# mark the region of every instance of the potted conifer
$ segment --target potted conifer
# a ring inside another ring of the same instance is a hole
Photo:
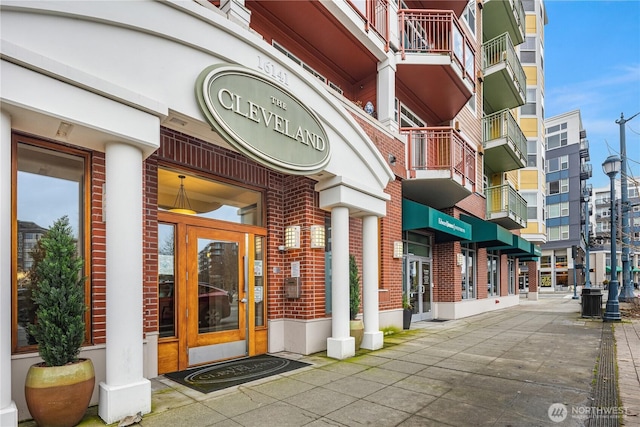
[[[25,395],[28,408],[38,426],[64,427],[78,425],[87,410],[94,388],[95,378],[93,365],[90,359],[79,359],[78,355],[85,336],[84,317],[86,308],[84,301],[84,285],[86,278],[82,277],[83,260],[78,257],[76,244],[67,215],[54,222],[51,229],[44,234],[38,243],[40,255],[35,258],[31,274],[33,290],[32,294],[36,314],[34,323],[28,325],[28,331],[37,341],[39,354],[44,362],[32,365],[28,371],[25,383]]]
[[[350,304],[350,336],[354,337],[355,341],[355,351],[359,350],[364,334],[364,328],[363,321],[357,318],[360,306],[361,299],[360,288],[360,277],[356,259],[351,253],[349,256],[349,266]]]

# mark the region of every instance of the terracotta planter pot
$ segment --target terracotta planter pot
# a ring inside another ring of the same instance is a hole
[[[32,365],[27,374],[25,385],[25,395],[28,408],[33,418],[40,427],[68,427],[77,425],[83,417],[87,409],[94,389],[95,379],[94,368],[90,359],[81,359],[78,363],[55,367],[46,367],[39,364]]]
[[[362,320],[350,320],[350,336],[354,337],[355,341],[355,351],[359,350],[363,339],[364,333],[364,326]]]

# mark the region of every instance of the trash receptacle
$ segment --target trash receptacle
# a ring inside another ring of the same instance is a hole
[[[581,305],[582,313],[582,317],[598,317],[598,318],[602,316],[602,294],[600,289],[588,288],[583,288],[582,293]]]

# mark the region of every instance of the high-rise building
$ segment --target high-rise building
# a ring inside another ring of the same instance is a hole
[[[534,244],[538,247],[546,242],[545,206],[546,190],[545,168],[544,103],[544,48],[545,44],[544,27],[548,21],[544,2],[533,0],[523,0],[522,4],[526,15],[525,32],[525,40],[519,47],[519,55],[526,77],[526,104],[519,108],[517,114],[518,122],[527,139],[527,163],[526,167],[518,171],[517,176],[513,178],[517,185],[517,189],[527,204],[527,225],[521,232],[521,236]],[[528,289],[530,298],[536,298],[539,286],[537,270],[533,273],[529,270],[537,268],[532,261],[520,265],[519,285],[521,289]],[[533,279],[537,283],[530,283]]]
[[[592,207],[595,227],[590,241],[591,245],[591,282],[597,286],[602,286],[611,280],[611,232],[610,186],[593,189]],[[628,177],[627,192],[628,190],[629,233],[630,279],[636,286],[640,281],[640,179],[633,177]],[[616,193],[617,225],[617,258],[618,264],[616,271],[620,285],[622,286],[622,248],[623,250],[621,215],[621,184],[619,178],[615,182]]]
[[[584,245],[585,221],[584,196],[590,196],[590,186],[586,183],[593,173],[589,158],[589,146],[579,110],[576,110],[545,119],[546,149],[545,153],[546,187],[546,220],[547,242],[541,246],[542,254],[540,261],[540,291],[566,290],[575,283],[584,284]]]

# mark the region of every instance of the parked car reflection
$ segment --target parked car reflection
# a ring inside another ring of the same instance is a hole
[[[225,290],[213,286],[207,283],[200,282],[198,286],[198,310],[199,328],[205,328],[219,325],[223,319],[231,316],[231,305],[233,301],[233,295]],[[159,300],[160,330],[167,329],[173,330],[175,301],[174,296],[174,282],[161,282],[159,285]]]

